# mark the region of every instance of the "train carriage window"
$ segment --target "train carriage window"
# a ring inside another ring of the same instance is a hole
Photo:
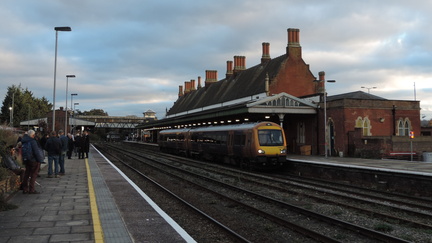
[[[283,144],[283,140],[282,131],[280,130],[259,130],[258,133],[259,141],[261,146],[282,146]]]

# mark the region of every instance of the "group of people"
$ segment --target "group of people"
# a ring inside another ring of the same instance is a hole
[[[65,159],[66,155],[70,160],[74,152],[78,155],[78,159],[88,158],[89,148],[90,143],[88,131],[84,131],[82,134],[78,133],[75,136],[69,133],[66,136],[63,130],[59,130],[58,135],[55,130],[39,139],[34,130],[30,130],[17,140],[17,148],[11,145],[7,147],[7,154],[2,157],[2,165],[11,170],[16,174],[20,176],[21,182],[21,188],[24,194],[37,194],[41,193],[35,190],[35,185],[36,179],[39,175],[40,167],[41,163],[45,163],[45,151],[48,158],[48,178],[59,178],[60,176],[65,174]],[[20,152],[25,169],[21,167],[17,161],[17,151]]]

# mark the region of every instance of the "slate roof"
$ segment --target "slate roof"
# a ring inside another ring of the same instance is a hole
[[[207,87],[203,87],[195,91],[190,92],[178,98],[178,99],[166,114],[171,115],[191,110],[234,100],[258,94],[265,93],[265,84],[266,74],[269,74],[270,79],[276,75],[283,64],[287,59],[287,53],[278,57],[272,59],[264,63],[259,64],[234,74],[227,79],[226,78],[214,83]]]
[[[326,97],[327,101],[339,100],[344,99],[352,99],[371,100],[387,100],[387,99],[361,91],[356,91],[354,92],[344,93],[342,94],[330,96]]]

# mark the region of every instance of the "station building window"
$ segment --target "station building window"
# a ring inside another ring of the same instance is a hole
[[[371,136],[371,126],[370,121],[367,117],[363,118],[362,117],[358,117],[356,120],[355,124],[355,128],[361,128],[363,136]]]
[[[398,120],[398,136],[409,136],[410,128],[411,127],[410,120],[408,118],[402,119],[402,118]]]
[[[356,119],[355,128],[362,128],[363,126],[363,121],[362,117],[359,117]]]
[[[370,121],[366,116],[363,120],[363,136],[371,136],[371,131],[370,133],[371,129]]]

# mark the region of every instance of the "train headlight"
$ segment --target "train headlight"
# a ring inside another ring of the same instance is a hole
[[[261,149],[259,149],[258,152],[258,154],[265,154],[265,151]]]
[[[286,149],[282,149],[280,152],[281,154],[285,154],[286,153]]]

